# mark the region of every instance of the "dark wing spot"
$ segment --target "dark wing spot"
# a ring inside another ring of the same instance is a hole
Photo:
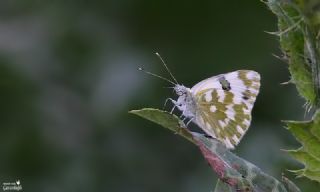
[[[205,137],[210,139],[214,138],[213,137],[207,134],[204,134]]]
[[[218,79],[220,84],[221,84],[223,90],[227,91],[231,90],[231,88],[230,83],[224,78],[226,77],[221,77]]]
[[[245,100],[248,100],[249,98],[249,97],[245,95],[244,94],[242,98]]]
[[[243,94],[242,98],[245,100],[248,100],[250,96],[249,93],[250,95],[250,91],[248,90],[246,90]]]

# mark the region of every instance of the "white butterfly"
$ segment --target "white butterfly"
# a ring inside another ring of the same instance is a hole
[[[205,133],[212,137],[217,139],[226,145],[227,148],[233,149],[240,141],[250,126],[251,120],[251,113],[254,103],[259,92],[260,84],[260,74],[251,70],[240,70],[211,77],[200,82],[195,85],[190,89],[178,83],[168,68],[159,54],[157,54],[162,61],[165,67],[175,82],[146,71],[145,72],[161,78],[174,84],[174,90],[178,96],[177,100],[169,98],[169,100],[175,105],[171,112],[172,112],[176,106],[182,113],[185,119],[190,119],[187,124],[188,125],[191,121],[198,125]]]

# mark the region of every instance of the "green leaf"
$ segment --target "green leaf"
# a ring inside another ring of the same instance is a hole
[[[311,106],[317,109],[314,111],[319,111],[320,105],[320,19],[320,0],[267,0],[266,3],[278,19],[278,26],[279,32],[275,34],[279,36],[281,48],[285,59],[288,61],[289,71],[291,75],[291,82],[295,84],[299,93]],[[312,180],[320,182],[320,135],[319,112],[317,112],[311,121],[297,122],[299,121],[286,121],[288,128],[291,132],[302,145],[301,149],[293,150],[287,150],[291,156],[305,165],[304,169],[293,171],[299,176],[304,176]]]
[[[295,173],[299,176],[303,176],[307,177],[312,180],[320,182],[320,124],[320,111],[317,111],[312,120],[303,122],[290,121],[286,121],[287,127],[302,145],[302,147],[296,150],[288,150],[287,152],[294,158],[301,162],[305,166],[304,169],[293,171]]]
[[[301,7],[306,6],[305,2],[301,0],[299,3],[294,3],[297,1],[277,0],[269,0],[265,2],[278,19],[278,26],[279,32],[275,33],[279,36],[281,48],[285,58],[289,64],[289,71],[291,75],[291,80],[295,85],[300,95],[305,98],[307,102],[314,106],[318,104],[318,100],[319,80],[318,76],[319,60],[316,59],[319,53],[315,50],[314,39],[315,35],[313,31],[313,28],[307,20],[305,13]]]
[[[143,108],[145,109],[137,110],[132,110],[128,112],[139,116],[149,120],[162,126],[182,136],[188,140],[194,143],[192,136],[189,131],[187,131],[184,124],[176,115],[168,113],[168,112],[157,109],[151,108]]]
[[[206,137],[202,134],[192,132],[187,129],[182,121],[176,116],[167,112],[156,109],[149,108],[145,108],[140,110],[132,110],[130,112],[163,126],[187,139],[198,146],[200,150],[212,169],[216,172],[219,178],[215,191],[258,191],[267,192],[271,191],[278,192],[287,192],[285,191],[295,192],[300,190],[289,190],[280,182],[271,176],[264,173],[260,168],[230,152],[222,143],[215,139]]]
[[[218,178],[214,192],[236,192],[236,190],[227,184],[223,182],[219,179]]]

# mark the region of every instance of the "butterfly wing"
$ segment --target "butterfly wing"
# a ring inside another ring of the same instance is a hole
[[[235,145],[237,145],[250,126],[251,120],[251,113],[254,103],[259,92],[260,84],[260,76],[257,72],[249,70],[240,70],[216,76],[203,80],[191,88],[192,93],[196,99],[198,109],[196,114],[195,123],[209,135],[221,141],[229,148],[233,149]]]

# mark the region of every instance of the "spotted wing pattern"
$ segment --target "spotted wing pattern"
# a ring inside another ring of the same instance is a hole
[[[221,141],[229,148],[233,149],[240,141],[250,126],[251,120],[251,113],[254,103],[259,92],[260,84],[260,76],[257,72],[249,70],[240,70],[212,77],[202,81],[192,87],[191,91],[195,98],[197,105],[197,110],[195,121],[198,125],[201,128],[209,135]]]

